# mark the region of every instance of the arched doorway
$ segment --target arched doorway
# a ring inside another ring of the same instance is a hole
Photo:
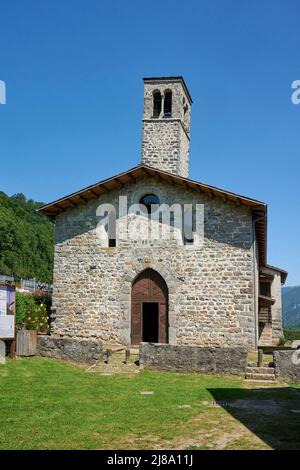
[[[132,286],[131,299],[131,343],[136,344],[143,342],[168,343],[168,289],[164,280],[160,274],[149,268],[140,273],[135,280]]]

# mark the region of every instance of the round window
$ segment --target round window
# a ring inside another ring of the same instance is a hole
[[[144,205],[146,208],[149,215],[151,212],[151,206],[154,205],[159,205],[160,203],[159,199],[156,195],[152,194],[145,194],[140,200],[140,204]]]

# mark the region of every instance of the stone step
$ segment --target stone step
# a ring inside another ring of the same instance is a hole
[[[250,379],[246,379],[245,382],[247,383],[251,382],[252,384],[252,382],[258,384],[259,384],[259,386],[263,385],[264,384],[268,385],[273,384],[275,380],[266,380]]]
[[[103,347],[103,351],[110,350],[114,353],[117,352],[125,351],[126,350],[126,346],[116,345],[108,344],[104,344]]]
[[[130,354],[133,355],[139,355],[139,347],[131,347],[130,350]]]
[[[128,357],[126,354],[126,348],[122,348],[124,349],[119,349],[111,350],[110,349],[111,353],[107,358],[107,350],[104,350],[102,357],[102,361],[106,363],[113,364],[113,365],[120,364],[127,362],[137,361],[139,357],[139,349],[130,349],[130,354]]]
[[[257,381],[268,381],[272,382],[275,381],[275,375],[273,374],[262,374],[250,373],[246,373],[246,379],[249,379]]]
[[[269,374],[274,375],[274,371],[275,371],[273,367],[258,367],[248,366],[246,370],[247,373],[267,374]]]
[[[263,367],[273,367],[273,363],[271,362],[263,362],[262,368]],[[258,363],[256,362],[248,362],[248,367],[258,367]]]

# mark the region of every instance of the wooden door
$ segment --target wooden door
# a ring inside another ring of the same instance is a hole
[[[158,342],[164,343],[168,343],[168,288],[163,278],[155,271],[149,268],[148,268],[139,275],[134,282],[132,287],[131,304],[131,340],[132,344],[137,344],[143,341],[142,317],[143,307],[143,303],[149,302],[158,303],[159,307],[158,322]]]
[[[158,341],[160,343],[167,343],[168,341],[168,325],[167,304],[162,302],[160,303],[159,304],[159,327],[158,332],[159,330]]]

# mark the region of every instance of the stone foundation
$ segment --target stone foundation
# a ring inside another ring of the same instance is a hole
[[[300,350],[290,350],[288,351],[274,351],[273,355],[274,359],[275,374],[277,378],[283,380],[288,383],[300,384]],[[294,363],[297,360],[299,364]]]
[[[141,343],[139,349],[139,361],[145,368],[154,369],[198,372],[212,374],[236,375],[243,376],[245,375],[247,364],[247,349],[243,347],[223,348],[204,347],[182,346],[178,346],[167,344]]]
[[[100,359],[102,352],[102,343],[98,340],[81,340],[48,336],[38,336],[37,341],[37,354],[42,356],[84,363],[94,363]]]

